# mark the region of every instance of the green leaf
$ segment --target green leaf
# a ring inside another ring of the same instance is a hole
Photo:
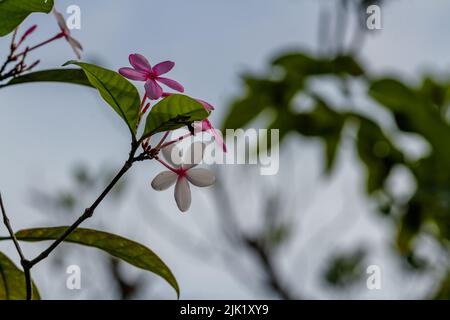
[[[435,153],[442,158],[444,163],[450,163],[450,148],[448,148],[448,141],[450,141],[450,128],[447,123],[447,120],[443,118],[438,109],[419,93],[397,80],[387,78],[372,82],[370,89],[370,95],[379,103],[394,114],[397,125],[403,131],[416,133],[422,135],[433,147]]]
[[[359,63],[351,56],[338,56],[332,59],[328,59],[326,58],[322,59],[309,56],[303,53],[292,53],[290,54],[286,54],[274,60],[272,64],[276,66],[282,66],[286,71],[288,77],[299,77],[304,78],[308,76],[323,75],[330,74],[328,75],[345,76],[361,76],[364,72]]]
[[[8,86],[27,83],[36,82],[60,82],[73,84],[77,84],[86,86],[93,87],[91,83],[88,79],[84,71],[80,69],[52,69],[29,73],[15,78],[10,81],[4,86]]]
[[[178,94],[174,94],[165,98],[156,104],[151,110],[147,118],[143,137],[147,137],[156,133],[176,129],[189,124],[195,121],[201,121],[208,117],[209,113],[203,106],[203,105],[194,99],[184,95]]]
[[[140,109],[140,98],[137,89],[127,80],[122,76],[116,72],[91,64],[74,61],[68,61],[65,65],[73,64],[81,67],[92,85],[97,88],[100,94],[103,98],[119,115],[126,123],[134,137],[136,133]]]
[[[52,10],[53,6],[53,0],[47,0],[49,1],[41,0],[0,0],[0,37],[7,35],[11,32],[24,21],[27,16],[34,12],[39,12],[48,13]]]
[[[26,295],[25,276],[23,272],[15,266],[15,265],[7,256],[0,252],[0,300],[26,300]],[[38,291],[35,285],[33,283],[33,300],[40,300],[40,296]]]
[[[97,248],[103,250],[111,255],[129,263],[137,267],[154,273],[165,279],[176,291],[179,297],[179,286],[174,276],[170,270],[160,258],[152,251],[148,248],[134,241],[109,233],[90,229],[78,228],[67,237],[64,241]],[[16,237],[20,240],[33,242],[37,241],[54,240],[60,237],[68,227],[53,227],[51,228],[38,228],[22,230],[16,233]]]
[[[366,118],[360,117],[360,127],[358,131],[356,144],[358,153],[360,158],[367,168],[367,192],[372,193],[383,188],[386,181],[395,165],[404,163],[404,155],[399,151],[376,123]]]

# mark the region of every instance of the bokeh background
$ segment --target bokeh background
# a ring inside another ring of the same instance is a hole
[[[413,299],[450,297],[448,232],[450,188],[447,151],[450,132],[448,121],[450,47],[446,37],[450,25],[448,1],[399,0],[385,1],[338,0],[152,1],[76,1],[56,0],[56,7],[63,12],[72,3],[81,7],[81,30],[72,31],[85,47],[82,59],[114,70],[127,65],[129,53],[143,53],[153,63],[169,59],[177,63],[170,76],[185,85],[187,94],[205,99],[217,108],[211,119],[219,127],[279,128],[282,132],[280,171],[276,176],[259,176],[258,166],[230,165],[213,167],[220,179],[214,188],[193,190],[193,204],[188,214],[179,214],[171,192],[157,193],[150,188],[150,181],[162,168],[156,163],[139,164],[84,226],[114,232],[148,245],[168,264],[181,284],[181,299]],[[15,229],[69,224],[96,196],[110,176],[124,162],[129,146],[127,129],[92,89],[51,83],[14,86],[0,91],[0,187]],[[64,244],[32,273],[45,299],[175,299],[174,291],[160,278],[116,261],[93,249]],[[31,53],[30,58],[41,59],[40,69],[57,67],[74,57],[68,45],[62,41]],[[38,42],[58,32],[52,15],[35,14],[24,23],[23,30],[35,22],[39,27],[31,40]],[[381,6],[382,30],[368,30],[365,26],[367,5],[375,3]],[[79,264],[82,272],[82,290],[66,289],[66,267]],[[368,290],[366,268],[374,264],[382,269],[382,289]],[[27,255],[35,255],[45,244],[24,244]],[[13,245],[2,242],[0,249],[16,259]],[[7,52],[8,41],[5,37],[0,44],[2,52]],[[398,80],[379,80],[388,77]]]

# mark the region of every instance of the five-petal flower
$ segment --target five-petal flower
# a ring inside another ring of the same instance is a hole
[[[170,187],[175,183],[175,198],[178,208],[183,212],[187,211],[191,204],[191,193],[189,183],[190,183],[198,187],[206,187],[215,183],[215,176],[213,172],[207,169],[201,168],[195,168],[201,161],[203,157],[203,152],[205,148],[204,144],[200,142],[194,142],[188,149],[185,155],[181,159],[180,152],[177,146],[173,144],[167,147],[162,149],[162,153],[168,164],[165,164],[171,171],[163,171],[154,178],[151,184],[152,188],[159,191],[168,189]]]
[[[152,67],[147,59],[143,56],[139,54],[131,54],[129,57],[129,61],[133,68],[126,67],[119,69],[119,73],[130,80],[145,81],[145,86],[146,94],[150,99],[157,100],[163,95],[163,91],[158,82],[163,84],[179,92],[184,92],[184,88],[181,84],[174,80],[160,76],[168,72],[174,67],[175,63],[171,61],[166,61],[159,63]]]

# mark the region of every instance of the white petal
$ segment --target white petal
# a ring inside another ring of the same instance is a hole
[[[175,198],[177,205],[180,210],[180,211],[184,212],[188,210],[191,204],[191,196],[190,187],[188,181],[185,177],[179,177],[176,184],[175,189]]]
[[[183,158],[183,168],[188,169],[192,168],[196,166],[201,163],[206,145],[203,143],[199,141],[192,143],[186,151]]]
[[[201,168],[193,168],[195,169],[190,169],[187,173],[187,179],[194,185],[200,187],[206,187],[211,185],[214,184],[215,180],[215,176],[213,172],[207,169]]]
[[[82,58],[81,57],[81,53],[80,53],[82,50],[81,44],[75,39],[69,36],[67,39],[71,47],[78,59]]]
[[[69,35],[68,40],[71,45],[72,46],[80,50],[81,52],[83,49],[83,48],[80,42],[74,38],[70,36]]]
[[[66,34],[70,34],[70,30],[68,28],[65,20],[63,15],[55,9],[54,8],[53,12],[56,18],[58,25]]]
[[[159,174],[155,177],[151,183],[152,188],[158,191],[161,191],[166,189],[173,185],[177,179],[178,175],[175,173],[171,171],[164,171]]]
[[[182,158],[180,154],[180,150],[174,143],[166,147],[161,150],[164,157],[169,164],[174,167],[178,167],[180,166],[182,162]]]

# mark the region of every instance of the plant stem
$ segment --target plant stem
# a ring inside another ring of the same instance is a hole
[[[91,217],[98,206],[104,199],[109,193],[112,189],[123,176],[132,166],[135,161],[137,161],[134,157],[137,148],[134,145],[128,159],[120,170],[100,195],[93,203],[90,207],[86,209],[82,215],[57,239],[45,250],[41,253],[35,258],[30,261],[30,268],[32,267],[47,257],[57,247],[79,226],[87,219]]]
[[[3,201],[1,193],[0,194],[0,205],[3,218],[4,225],[5,225],[8,231],[18,253],[20,257],[22,268],[23,266],[25,276],[26,294],[26,299],[31,301],[32,297],[32,285],[30,272],[29,261],[25,257],[19,243],[11,226],[10,221],[6,213],[6,210]]]
[[[46,249],[40,253],[37,257],[29,261],[23,258],[22,263],[24,270],[26,281],[27,300],[32,300],[32,292],[31,269],[37,264],[49,256],[50,253],[54,250],[75,230],[87,219],[93,216],[95,210],[117,183],[132,166],[134,162],[141,161],[149,159],[146,153],[144,151],[140,156],[135,157],[136,152],[140,144],[133,142],[129,156],[127,160],[117,174],[105,188],[104,190],[92,204],[89,208],[87,208],[84,212],[67,230]],[[10,230],[11,237],[14,241],[15,235]],[[18,245],[17,238],[14,242]]]
[[[16,59],[21,56],[40,47],[45,45],[49,43],[64,37],[64,34],[65,33],[61,32],[49,39],[30,48],[29,49],[22,52],[13,56],[14,59]]]
[[[183,140],[192,136],[194,135],[192,133],[188,133],[188,134],[182,136],[178,138],[171,141],[165,143],[160,146],[159,145],[159,149],[162,149],[174,143],[179,142]]]

